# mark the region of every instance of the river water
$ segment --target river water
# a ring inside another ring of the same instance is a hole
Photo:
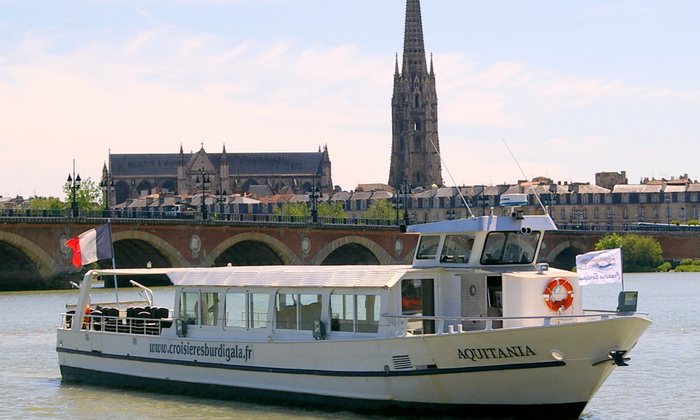
[[[64,291],[0,293],[0,307],[3,315],[0,324],[0,418],[75,419],[159,419],[218,418],[264,420],[291,419],[295,420],[310,419],[394,420],[396,417],[307,409],[233,401],[205,400],[178,395],[162,395],[137,391],[62,384],[55,349],[55,331],[66,303],[76,303],[77,291]],[[648,312],[654,323],[631,354],[630,366],[616,369],[584,411],[582,418],[587,420],[694,419],[700,417],[700,307],[700,273],[666,273],[662,274],[626,274],[625,289],[639,291],[639,312]],[[615,309],[619,285],[584,286],[583,306],[590,309]],[[155,305],[171,306],[173,293],[171,288],[157,288]],[[93,300],[109,300],[114,295],[112,290],[93,293]],[[120,290],[120,300],[134,299],[137,295],[131,290]],[[99,293],[109,294],[100,299]]]

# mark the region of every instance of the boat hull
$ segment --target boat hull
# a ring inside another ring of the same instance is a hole
[[[651,322],[641,317],[619,317],[595,321],[576,322],[557,325],[435,335],[347,340],[271,341],[216,340],[192,337],[185,338],[82,331],[59,330],[57,347],[63,380],[122,387],[136,387],[155,392],[179,392],[214,397],[284,401],[322,406],[378,410],[400,408],[450,412],[464,417],[576,418],[616,366],[606,356],[613,349],[630,350]]]
[[[407,414],[434,414],[438,412],[460,417],[475,418],[559,419],[577,419],[587,403],[583,402],[552,404],[524,404],[520,405],[508,404],[441,404],[362,399],[319,395],[302,393],[210,384],[158,379],[104,372],[66,366],[61,366],[61,373],[64,381],[68,382],[125,388],[133,388],[155,393],[173,393],[215,399],[233,399],[241,401],[254,401],[264,403],[272,403],[335,410],[369,411],[378,413],[396,415],[398,411]]]

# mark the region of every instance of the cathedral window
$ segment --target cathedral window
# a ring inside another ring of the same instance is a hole
[[[419,101],[419,95],[415,95],[414,98],[414,107],[418,108],[420,106]]]
[[[415,121],[413,125],[413,130],[416,131],[420,131],[421,127],[420,129],[420,123],[419,121]]]

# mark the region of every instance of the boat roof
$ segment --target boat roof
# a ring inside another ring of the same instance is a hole
[[[96,270],[91,274],[108,275],[143,275],[166,274],[175,286],[209,286],[293,288],[298,287],[320,288],[325,287],[350,288],[389,288],[396,284],[413,267],[406,265],[396,265],[314,266],[235,266],[204,268],[179,268]]]
[[[519,231],[523,228],[529,228],[533,231],[538,231],[557,230],[556,226],[549,215],[532,215],[524,216],[521,219],[510,216],[500,216],[490,215],[464,219],[450,220],[439,222],[407,226],[407,232],[424,233],[462,233],[488,231]]]

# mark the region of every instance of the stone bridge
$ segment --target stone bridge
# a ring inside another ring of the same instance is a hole
[[[394,226],[342,225],[329,225],[294,223],[246,223],[151,220],[132,220],[112,220],[112,235],[117,268],[146,267],[177,267],[241,265],[275,265],[410,264],[417,240],[417,235],[402,233]],[[87,230],[103,224],[106,220],[81,220],[48,219],[38,220],[5,220],[0,226],[0,290],[25,289],[55,287],[80,273],[71,263],[72,250],[64,245],[67,240]],[[111,261],[98,261],[102,268],[111,267]]]
[[[112,221],[112,229],[116,264],[118,268],[141,267],[175,267],[245,265],[410,264],[417,241],[417,235],[402,233],[394,226],[332,225],[296,223],[242,223],[132,219]],[[106,222],[102,219],[81,220],[67,219],[35,219],[5,219],[0,226],[0,290],[53,288],[63,286],[81,273],[71,263],[72,251],[64,245],[68,239]],[[540,260],[556,267],[569,269],[573,267],[576,255],[592,250],[605,231],[560,231],[547,233]],[[700,258],[700,235],[668,232],[652,232],[660,240],[665,259]],[[111,260],[96,263],[105,268],[111,266]]]

